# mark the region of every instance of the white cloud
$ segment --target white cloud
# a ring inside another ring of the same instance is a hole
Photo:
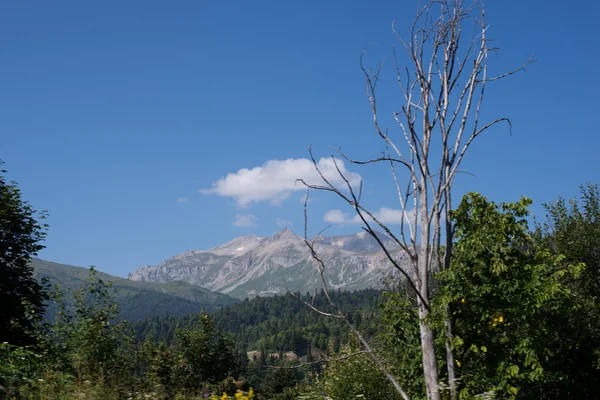
[[[276,224],[280,227],[293,226],[293,224],[291,221],[279,218],[276,218]]]
[[[271,160],[261,166],[250,169],[243,168],[234,173],[230,173],[213,183],[212,188],[199,190],[203,194],[216,194],[220,196],[234,198],[239,207],[245,207],[253,203],[268,201],[273,204],[278,204],[289,197],[292,192],[297,189],[305,189],[302,185],[295,180],[302,179],[309,184],[319,184],[323,183],[311,160],[304,158],[299,159]],[[325,178],[344,189],[345,183],[336,169],[334,162],[331,158],[321,158],[317,164]],[[340,170],[353,186],[358,185],[361,179],[361,175],[349,171],[345,166],[343,160],[335,159],[335,162]]]
[[[241,227],[252,227],[256,226],[258,219],[255,215],[251,214],[236,214],[235,219],[232,223],[234,226]]]
[[[405,218],[405,224],[414,214],[410,211],[403,211],[399,209],[395,209],[383,207],[373,215],[382,223],[387,224],[401,224],[403,218]],[[360,220],[357,215],[355,218]]]
[[[374,212],[373,214],[378,221],[384,224],[391,225],[400,224],[404,216],[406,224],[408,221],[413,222],[414,211],[405,211],[385,207],[381,207],[378,211]],[[345,214],[339,209],[334,209],[328,211],[324,216],[324,221],[327,222],[336,224],[349,223],[362,223],[362,219],[357,215]],[[370,218],[365,214],[363,213],[369,223]]]
[[[178,203],[183,203],[188,202],[189,198],[188,200],[188,197],[179,197],[177,200]]]
[[[324,221],[330,223],[342,223],[347,222],[346,217],[342,211],[338,209],[333,209],[335,210],[329,210],[324,216]]]

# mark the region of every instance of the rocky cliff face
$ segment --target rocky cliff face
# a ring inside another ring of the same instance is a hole
[[[194,250],[173,257],[156,266],[147,266],[139,268],[129,274],[128,279],[136,281],[166,282],[173,281],[182,281],[203,287],[212,291],[221,292],[241,299],[258,295],[281,294],[288,290],[304,292],[320,289],[321,285],[319,274],[310,257],[309,250],[303,240],[287,228],[269,237],[258,237],[254,235],[239,237],[214,249],[204,251]],[[319,237],[316,242],[316,250],[327,267],[325,275],[329,285],[332,289],[352,290],[381,285],[382,279],[394,273],[393,268],[373,238],[363,233],[352,235],[325,237]],[[403,253],[394,247],[394,256],[408,267],[408,263]],[[382,240],[391,245],[390,239],[382,236]]]

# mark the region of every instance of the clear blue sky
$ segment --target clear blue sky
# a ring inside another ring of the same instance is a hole
[[[374,62],[391,54],[394,39],[390,29],[392,18],[399,18],[398,27],[405,34],[416,9],[417,1],[134,1],[55,1],[4,1],[0,8],[0,158],[35,208],[48,210],[50,228],[43,259],[84,266],[95,264],[100,270],[123,276],[136,267],[153,263],[190,249],[207,249],[243,234],[269,235],[287,225],[301,233],[302,211],[298,193],[278,192],[272,187],[256,192],[233,193],[248,173],[239,169],[261,167],[275,175],[273,186],[297,169],[311,144],[319,157],[330,154],[329,146],[340,146],[356,157],[373,157],[381,148],[374,135],[358,59],[365,44],[375,42],[367,60]],[[512,137],[503,128],[492,131],[474,146],[463,168],[477,175],[460,177],[456,192],[479,191],[496,201],[513,201],[526,194],[535,201],[534,211],[541,212],[540,204],[560,196],[576,196],[578,185],[587,181],[600,182],[597,155],[600,143],[597,124],[599,81],[596,76],[599,48],[597,30],[600,5],[595,1],[486,1],[490,35],[502,50],[491,59],[498,71],[516,66],[534,54],[540,61],[524,72],[489,89],[485,115],[511,117],[514,126]],[[373,207],[398,207],[387,170],[348,168],[364,177],[367,203]],[[327,225],[322,218],[327,211],[344,207],[333,198],[318,194],[310,209],[312,232]],[[392,109],[399,99],[389,62],[382,83],[382,98]],[[360,226],[349,223],[332,226],[329,233],[357,232]],[[236,174],[216,188],[223,195],[202,193],[228,174]],[[267,161],[295,159],[287,165]]]

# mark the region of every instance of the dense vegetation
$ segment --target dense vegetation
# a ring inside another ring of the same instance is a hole
[[[341,321],[333,319],[326,319],[309,309],[294,296],[288,294],[283,296],[259,297],[217,310],[212,314],[217,327],[231,334],[237,343],[243,343],[247,349],[274,353],[292,351],[299,357],[305,357],[309,352],[318,353],[326,353],[331,344],[336,352],[340,349],[340,343],[348,342],[348,331]],[[333,291],[331,296],[348,314],[348,318],[359,326],[369,336],[373,335],[379,320],[379,305],[383,300],[382,291],[367,289],[354,292]],[[132,324],[137,340],[172,341],[177,327],[194,325],[197,319],[194,315],[181,317],[175,316],[163,318],[153,318]],[[315,295],[307,294],[303,296],[296,295],[313,304],[319,309],[331,311],[323,292]]]
[[[33,331],[35,325],[43,314],[44,305],[47,295],[43,287],[33,276],[33,269],[29,264],[30,258],[45,247],[41,244],[46,234],[46,226],[40,223],[45,217],[44,213],[39,213],[21,198],[21,193],[16,184],[6,181],[5,170],[0,170],[0,322],[0,342],[8,342],[21,345],[33,344]]]

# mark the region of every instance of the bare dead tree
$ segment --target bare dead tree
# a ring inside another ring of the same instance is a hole
[[[382,67],[367,68],[361,56],[361,67],[366,79],[366,94],[371,108],[376,135],[383,141],[385,150],[382,156],[367,160],[358,160],[341,153],[346,160],[359,165],[381,163],[389,166],[401,208],[405,214],[396,234],[361,203],[362,183],[358,189],[353,187],[338,167],[338,172],[345,184],[340,189],[324,176],[311,153],[314,165],[324,183],[317,185],[301,181],[309,189],[332,192],[352,207],[363,223],[363,229],[378,242],[390,263],[406,279],[416,296],[420,320],[419,324],[425,385],[428,399],[439,400],[441,384],[436,358],[435,334],[446,335],[446,365],[451,399],[457,399],[457,379],[451,341],[453,328],[449,319],[445,324],[445,332],[435,332],[427,320],[431,310],[431,276],[436,272],[450,267],[453,233],[450,211],[452,207],[452,187],[464,157],[474,140],[497,124],[506,123],[511,128],[510,119],[503,117],[483,123],[480,118],[487,83],[501,80],[525,68],[536,60],[530,59],[518,68],[497,76],[488,75],[488,58],[497,48],[492,46],[488,38],[484,7],[479,1],[467,7],[462,0],[431,0],[419,9],[410,30],[409,40],[405,40],[397,33],[395,20],[392,25],[392,31],[409,58],[411,67],[402,68],[394,50],[394,61],[397,79],[404,101],[393,115],[399,129],[399,135],[392,136],[380,123],[376,93]],[[410,260],[411,269],[402,268],[378,236],[377,230],[382,230],[400,247]],[[326,295],[328,295],[327,284],[323,276],[325,267],[311,243],[305,240],[320,271]],[[375,354],[367,350],[404,399],[406,395]],[[462,29],[470,24],[474,29],[473,34],[466,39]],[[360,333],[349,323],[350,330],[363,342]]]

